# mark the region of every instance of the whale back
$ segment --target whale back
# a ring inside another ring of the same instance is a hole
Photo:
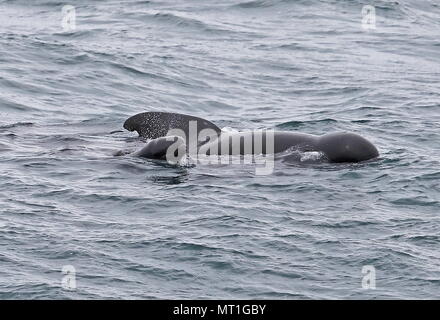
[[[188,139],[189,136],[189,131],[190,123],[197,125],[197,136],[203,129],[209,129],[213,130],[220,135],[221,129],[211,122],[201,118],[177,113],[157,112],[144,112],[131,117],[125,121],[124,128],[130,131],[137,131],[140,137],[147,139],[154,139],[167,136],[169,131],[173,129],[181,129]]]
[[[337,132],[331,133],[319,137],[317,145],[319,151],[323,151],[327,156],[331,162],[358,162],[373,159],[378,157],[379,153],[376,147],[368,140],[358,134],[346,132]]]

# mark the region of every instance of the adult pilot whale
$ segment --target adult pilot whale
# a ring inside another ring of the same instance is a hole
[[[130,131],[137,131],[140,137],[148,140],[145,146],[135,154],[152,159],[166,159],[170,147],[175,146],[176,157],[179,150],[182,157],[182,150],[191,153],[190,144],[195,146],[192,151],[208,155],[236,155],[280,153],[293,149],[306,152],[313,151],[324,153],[328,160],[335,163],[348,162],[359,162],[373,159],[379,156],[378,149],[369,141],[356,133],[342,132],[328,133],[320,136],[286,131],[274,131],[270,133],[271,145],[267,143],[268,133],[264,131],[259,139],[262,143],[260,148],[256,148],[253,143],[257,138],[255,132],[224,132],[212,122],[204,119],[184,114],[161,112],[144,112],[131,117],[125,121],[124,128]],[[238,141],[237,147],[231,146],[231,140]],[[197,139],[203,131],[208,134],[202,134],[202,139]],[[197,132],[190,132],[195,127]],[[192,141],[196,136],[197,142]],[[230,147],[223,148],[224,144]]]

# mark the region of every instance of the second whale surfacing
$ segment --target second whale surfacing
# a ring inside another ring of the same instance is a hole
[[[359,162],[373,159],[379,156],[378,149],[369,141],[356,133],[342,132],[329,133],[321,136],[285,131],[257,131],[261,134],[252,131],[244,132],[224,132],[210,121],[200,118],[183,114],[162,112],[144,112],[136,115],[126,120],[123,127],[130,131],[137,131],[140,137],[149,140],[144,147],[135,154],[139,156],[154,159],[167,159],[167,153],[171,147],[175,150],[175,155],[181,157],[187,153],[195,153],[207,155],[231,155],[278,154],[291,149],[306,152],[322,152],[330,162],[338,163],[347,162]],[[261,142],[257,148],[255,141]]]

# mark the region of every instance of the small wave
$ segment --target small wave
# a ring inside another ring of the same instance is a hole
[[[284,163],[301,163],[305,164],[318,163],[327,162],[328,160],[327,156],[322,152],[314,151],[306,151],[308,152],[297,150],[298,149],[294,149],[287,151],[277,156],[276,158],[281,160]]]
[[[300,161],[303,162],[314,162],[319,161],[325,158],[326,157],[324,153],[320,152],[304,152],[301,156]]]
[[[30,122],[18,122],[16,123],[4,125],[0,125],[0,129],[9,129],[19,127],[29,127],[34,126],[34,123]]]
[[[168,27],[175,27],[179,28],[179,31],[182,32],[186,30],[191,31],[201,31],[215,33],[225,33],[229,35],[231,31],[222,29],[199,20],[192,18],[186,17],[172,13],[167,12],[155,11],[150,11],[150,12],[134,15],[134,18],[143,22],[150,20],[150,21],[162,24]],[[133,18],[133,14],[130,14],[130,18]]]
[[[276,3],[275,1],[271,0],[252,0],[254,1],[249,1],[240,3],[232,6],[232,7],[236,7],[245,9],[260,8],[271,7],[275,5]]]
[[[353,123],[357,123],[361,124],[374,122],[374,120],[360,119],[361,120],[356,120],[350,121]]]
[[[170,23],[180,27],[187,27],[201,29],[207,29],[207,25],[202,22],[198,20],[179,16],[169,13],[164,13],[158,12],[153,15],[153,18],[158,21]]]
[[[397,205],[416,206],[435,206],[439,204],[439,202],[434,200],[427,199],[426,197],[411,197],[407,198],[400,198],[392,201],[390,202]]]
[[[54,37],[55,36],[62,38],[65,38],[80,39],[96,37],[98,31],[99,32],[103,32],[107,30],[103,28],[94,28],[96,29],[88,30],[80,30],[68,32],[60,32],[54,33]]]
[[[424,174],[420,176],[416,177],[416,180],[436,180],[440,181],[440,172],[434,172],[436,173]]]
[[[310,125],[321,124],[337,123],[339,121],[329,118],[327,119],[316,120],[304,121],[291,121],[280,124],[275,127],[286,129],[289,128],[297,128]]]
[[[6,145],[2,143],[0,143],[0,152],[10,150],[12,149],[10,148]]]

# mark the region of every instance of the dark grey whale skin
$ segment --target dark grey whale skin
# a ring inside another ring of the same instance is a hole
[[[136,153],[139,156],[154,159],[165,159],[167,150],[171,145],[179,140],[180,145],[189,143],[189,140],[184,141],[182,137],[164,138],[170,129],[180,129],[185,133],[185,137],[188,139],[189,121],[197,121],[198,134],[202,129],[212,129],[216,136],[211,136],[207,142],[197,143],[197,150],[209,155],[220,154],[233,155],[279,153],[291,149],[296,149],[302,151],[314,151],[323,152],[331,162],[359,162],[373,159],[379,156],[378,149],[369,141],[356,133],[342,132],[329,133],[321,136],[284,131],[273,131],[273,149],[266,145],[266,132],[250,132],[222,133],[220,129],[210,121],[188,115],[160,112],[148,112],[136,115],[128,119],[124,124],[124,128],[130,131],[137,131],[141,137],[154,140],[149,141],[144,148]],[[262,134],[262,150],[255,150],[253,146],[247,149],[245,147],[245,141],[254,141],[256,134]],[[233,140],[240,139],[240,148],[234,150],[230,146],[228,150],[222,150],[221,145],[229,142],[233,135]]]
[[[358,162],[372,159],[378,157],[379,153],[376,147],[366,139],[361,136],[354,133],[340,132],[326,134],[322,136],[282,131],[275,131],[273,134],[273,151],[266,146],[266,133],[262,133],[262,150],[256,151],[261,154],[272,153],[276,154],[290,149],[294,149],[302,151],[314,151],[323,152],[331,162]],[[249,135],[255,136],[255,132],[240,132],[233,135],[240,137],[240,147],[238,152],[230,147],[227,154],[254,154],[256,150],[252,149],[245,153],[244,141],[251,141]],[[214,141],[204,145],[204,149],[208,149],[211,143],[213,146],[209,154],[222,154],[221,145],[231,138],[226,134],[220,136],[218,141]]]
[[[211,122],[207,120],[200,118],[183,114],[162,112],[144,112],[131,117],[125,121],[124,128],[129,131],[137,131],[140,137],[147,139],[154,139],[166,136],[171,129],[182,129],[186,136],[189,137],[189,125],[191,121],[197,121],[197,136],[203,129],[213,129],[219,136],[221,132],[221,129]]]

